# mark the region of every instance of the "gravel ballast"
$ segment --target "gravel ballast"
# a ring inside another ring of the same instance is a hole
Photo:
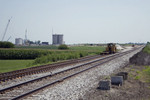
[[[47,88],[42,91],[37,92],[39,93],[34,94],[27,98],[25,99],[41,100],[45,99],[46,100],[79,100],[80,98],[84,99],[84,95],[85,95],[87,91],[92,91],[91,88],[93,88],[96,84],[98,87],[99,80],[100,82],[99,77],[101,77],[105,75],[109,75],[111,74],[118,69],[125,66],[129,63],[129,58],[133,56],[135,54],[141,50],[138,50],[131,53],[118,58],[113,60],[108,63],[97,67],[82,73],[73,77],[53,86]]]
[[[57,72],[65,70],[73,67],[76,66],[83,64],[85,63],[83,62],[81,63],[75,64],[67,66],[66,66],[63,68],[51,69],[53,70],[43,73],[42,73],[30,75],[25,76],[21,78],[17,78],[12,80],[9,80],[5,82],[1,83],[0,89],[6,88],[12,86],[16,84],[22,83],[36,78],[41,77],[52,74],[53,73],[57,73]]]
[[[74,64],[61,67],[49,70],[49,71],[36,74],[31,75],[27,75],[21,78],[18,78],[6,81],[7,82],[2,82],[0,88],[1,89],[5,88],[18,84],[31,80],[33,80],[33,79],[45,76],[55,73],[68,69],[74,67],[87,63],[87,61],[83,61],[84,62],[79,62]],[[92,61],[100,59],[98,58],[94,58],[96,59],[88,60],[88,61]]]

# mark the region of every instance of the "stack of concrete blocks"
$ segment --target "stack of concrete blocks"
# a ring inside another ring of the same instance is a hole
[[[128,73],[126,72],[121,72],[117,74],[115,75],[117,76],[113,76],[112,75],[111,80],[104,80],[99,82],[99,86],[98,89],[103,90],[110,90],[111,86],[111,85],[115,85],[122,86],[123,84],[123,80],[127,80],[128,76]],[[110,85],[110,83],[111,83],[111,84]]]

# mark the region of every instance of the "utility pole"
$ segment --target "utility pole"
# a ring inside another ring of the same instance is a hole
[[[12,16],[8,21],[8,22],[5,29],[4,34],[2,38],[2,42],[3,41],[7,31],[10,21],[12,18]]]

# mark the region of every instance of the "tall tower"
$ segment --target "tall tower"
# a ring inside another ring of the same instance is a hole
[[[27,28],[25,31],[25,37],[24,44],[27,45],[28,45],[27,34]]]

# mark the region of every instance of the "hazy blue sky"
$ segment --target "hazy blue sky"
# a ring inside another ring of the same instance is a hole
[[[54,33],[60,34],[64,34],[64,40],[66,44],[81,43],[96,43],[117,42],[121,43],[130,42],[145,42],[150,41],[150,0],[0,0],[0,38],[1,40],[7,23],[9,18],[12,17],[5,39],[6,40],[11,36],[12,38],[10,39],[14,44],[15,38],[25,38],[25,30],[28,30],[27,34],[27,38],[34,41],[36,40],[47,41],[52,44],[52,26]]]

